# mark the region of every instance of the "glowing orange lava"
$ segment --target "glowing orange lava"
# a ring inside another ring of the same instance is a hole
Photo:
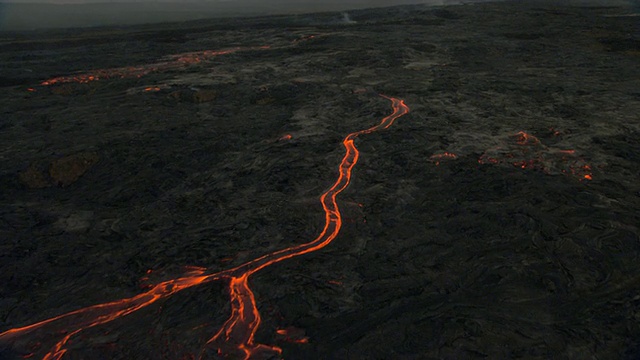
[[[88,73],[57,77],[41,82],[41,85],[46,86],[67,83],[86,83],[101,80],[120,78],[139,78],[153,72],[165,71],[179,69],[191,65],[206,61],[218,56],[230,54],[241,51],[258,50],[270,49],[270,46],[259,46],[257,47],[246,47],[242,48],[238,47],[219,51],[208,50],[179,54],[170,56],[164,61],[145,65],[103,69],[99,69]]]
[[[538,145],[540,142],[537,137],[530,135],[523,131],[517,132],[514,136],[518,145]]]
[[[218,56],[230,54],[243,51],[260,50],[266,50],[271,48],[270,44],[265,46],[241,47],[237,47],[224,50],[208,50],[184,53],[168,56],[162,61],[145,65],[102,69],[94,70],[90,72],[72,75],[55,77],[44,81],[39,84],[43,86],[49,86],[67,83],[88,83],[100,80],[123,78],[140,78],[150,73],[179,69],[206,61]],[[316,36],[312,35],[295,40],[294,39],[293,44],[312,39]],[[35,91],[30,88],[28,91]]]
[[[528,169],[539,170],[549,174],[563,174],[576,177],[581,180],[592,180],[593,177],[591,165],[587,164],[583,159],[576,156],[576,151],[572,149],[559,149],[546,146],[536,137],[524,131],[519,132],[510,136],[507,142],[502,146],[486,150],[477,161],[481,164],[508,164],[521,169]]]
[[[265,357],[283,352],[279,347],[256,343],[254,338],[261,321],[254,295],[249,286],[249,277],[264,268],[284,260],[316,251],[323,248],[336,238],[342,226],[342,218],[336,198],[349,185],[353,169],[359,158],[359,152],[355,146],[354,141],[358,136],[389,128],[396,119],[408,113],[409,109],[402,100],[381,95],[392,102],[394,113],[382,119],[379,124],[369,128],[348,134],[342,143],[346,151],[338,168],[339,172],[338,178],[332,186],[319,197],[325,214],[325,225],[319,235],[312,241],[267,254],[231,269],[211,274],[206,274],[206,269],[193,267],[182,277],[151,285],[147,291],[133,297],[96,305],[74,311],[30,325],[8,330],[0,334],[0,341],[13,342],[16,337],[29,334],[41,330],[47,330],[46,335],[50,337],[64,335],[61,339],[50,341],[55,343],[42,358],[48,360],[61,359],[67,351],[65,347],[72,337],[85,330],[125,316],[185,289],[220,279],[228,280],[231,308],[231,315],[214,336],[210,338],[198,358],[203,359],[210,350],[219,356],[244,359]],[[276,331],[293,343],[308,343],[308,338],[289,328]],[[23,355],[30,358],[33,353]],[[65,326],[60,322],[72,325]]]
[[[339,166],[339,174],[338,178],[331,188],[320,196],[320,200],[325,213],[325,224],[323,229],[316,239],[310,242],[277,251],[263,256],[230,270],[234,275],[230,277],[230,290],[232,301],[232,315],[225,323],[220,331],[207,342],[219,350],[231,346],[236,348],[235,355],[239,355],[247,359],[262,352],[269,351],[280,353],[281,349],[260,344],[254,344],[254,335],[260,323],[260,316],[256,306],[255,298],[248,286],[248,279],[250,275],[268,266],[287,259],[321,249],[330,243],[338,234],[342,225],[342,219],[336,199],[337,195],[343,191],[350,183],[352,170],[359,158],[359,152],[353,142],[358,136],[390,127],[397,118],[408,113],[409,109],[402,100],[384,96],[391,101],[395,112],[385,118],[376,126],[347,135],[343,141],[346,152]]]
[[[450,152],[443,152],[445,153],[435,154],[430,156],[429,160],[435,163],[436,166],[440,165],[440,162],[446,160],[454,160],[458,158],[459,157],[455,154]]]
[[[304,330],[292,326],[284,329],[277,329],[276,332],[279,335],[281,335],[282,339],[288,342],[296,343],[300,344],[304,344],[309,342],[309,338],[305,336]]]

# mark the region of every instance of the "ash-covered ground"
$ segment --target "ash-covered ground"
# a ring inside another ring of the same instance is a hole
[[[410,6],[290,17],[284,16],[114,28],[0,34],[0,163],[0,332],[24,326],[83,307],[134,296],[155,283],[180,276],[193,266],[222,271],[264,254],[315,239],[325,219],[318,198],[335,180],[344,151],[340,141],[349,133],[372,126],[393,110],[380,94],[402,98],[412,111],[387,130],[357,138],[360,157],[348,189],[338,197],[344,224],[338,238],[325,249],[273,265],[250,278],[262,318],[255,342],[280,346],[288,359],[637,359],[640,355],[640,236],[640,31],[634,9],[621,6],[566,6],[531,2],[438,7]],[[125,317],[73,336],[62,359],[186,359],[196,355],[229,316],[230,306],[224,280],[189,289]],[[1,342],[0,357],[8,359],[43,355],[74,324],[60,323],[42,331]]]

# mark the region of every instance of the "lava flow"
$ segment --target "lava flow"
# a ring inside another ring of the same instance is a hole
[[[89,83],[100,80],[132,78],[140,78],[154,72],[158,72],[182,69],[188,66],[208,61],[218,56],[231,54],[239,52],[262,50],[272,49],[272,45],[261,45],[263,46],[237,47],[222,50],[207,50],[184,53],[167,56],[161,61],[145,65],[100,69],[94,70],[90,72],[51,78],[40,83],[43,86],[49,86],[70,83],[78,83],[82,84]],[[317,35],[308,35],[296,39],[291,42],[294,45],[317,38]],[[26,90],[30,92],[36,91],[33,87]],[[144,91],[152,91],[150,87]]]
[[[67,83],[87,83],[100,80],[119,78],[139,78],[153,72],[165,71],[178,69],[212,59],[217,56],[231,54],[239,51],[258,50],[268,49],[270,46],[260,46],[258,47],[234,48],[216,51],[209,50],[179,54],[170,56],[164,61],[154,63],[145,65],[103,69],[94,70],[93,72],[52,78],[42,82],[41,85],[46,86]]]
[[[284,260],[319,250],[326,246],[337,237],[342,225],[342,218],[336,198],[349,185],[353,169],[359,158],[359,152],[355,146],[354,141],[358,136],[389,128],[396,119],[408,113],[409,109],[402,100],[381,95],[392,102],[393,113],[383,119],[378,125],[348,134],[342,142],[345,149],[345,154],[339,166],[338,178],[332,186],[319,197],[325,214],[324,228],[316,238],[309,242],[270,253],[233,268],[208,275],[204,269],[195,269],[181,277],[159,283],[145,292],[133,297],[87,307],[27,326],[8,330],[0,334],[0,342],[14,342],[17,337],[33,333],[39,330],[46,331],[42,336],[63,336],[44,355],[43,359],[61,359],[67,351],[65,347],[71,338],[83,331],[125,316],[185,289],[217,280],[223,279],[228,281],[231,306],[231,315],[214,336],[208,341],[198,358],[203,359],[209,354],[227,357],[250,359],[282,353],[279,347],[256,343],[254,338],[261,321],[254,295],[249,286],[249,277],[264,268]],[[35,353],[24,353],[23,358],[33,357]],[[278,334],[285,335],[287,331],[279,330]],[[301,338],[300,343],[306,342],[306,338]],[[69,323],[68,327],[60,323]]]
[[[560,149],[546,146],[536,137],[524,131],[521,131],[505,139],[503,146],[492,148],[485,151],[478,160],[478,164],[504,164],[513,166],[522,169],[530,169],[539,170],[549,174],[557,174],[559,173],[576,177],[581,180],[593,180],[592,166],[583,159],[576,156],[576,151],[572,149]],[[558,132],[554,130],[557,137]]]

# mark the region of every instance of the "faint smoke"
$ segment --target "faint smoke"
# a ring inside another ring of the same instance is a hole
[[[357,22],[352,20],[347,12],[342,12],[342,23],[349,24],[354,24]]]

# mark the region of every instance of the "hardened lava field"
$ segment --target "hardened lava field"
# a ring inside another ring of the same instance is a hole
[[[0,359],[268,359],[458,359],[639,358],[640,350],[639,300],[640,208],[640,36],[635,8],[622,6],[574,6],[538,1],[435,7],[418,5],[322,14],[208,20],[127,27],[0,33],[0,159]]]

